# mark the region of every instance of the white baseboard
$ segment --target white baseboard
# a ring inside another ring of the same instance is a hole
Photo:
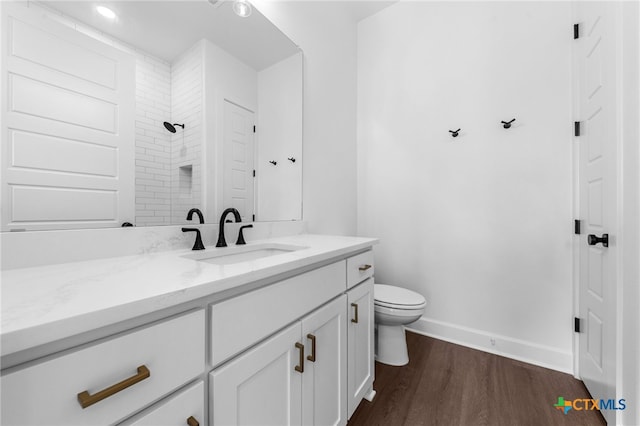
[[[456,325],[423,317],[406,327],[407,330],[438,339],[517,360],[566,373],[573,374],[573,356],[571,352],[564,352],[554,348],[526,341],[488,333],[484,331]]]

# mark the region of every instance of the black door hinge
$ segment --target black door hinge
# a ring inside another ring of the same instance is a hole
[[[574,219],[574,234],[576,235],[580,235],[581,233],[581,221],[576,219],[575,221]]]
[[[579,121],[575,121],[574,124],[574,136],[581,136],[581,122]]]
[[[577,317],[574,317],[574,332],[579,333],[581,332],[580,321],[581,320]]]
[[[252,217],[252,221],[256,222],[255,221],[255,214],[253,214]]]
[[[256,133],[256,127],[254,124],[253,129],[253,133]]]
[[[573,27],[573,37],[574,39],[578,39],[580,36],[580,31],[579,24],[574,24]]]
[[[257,176],[256,175],[256,172],[254,168],[253,173],[253,177]]]

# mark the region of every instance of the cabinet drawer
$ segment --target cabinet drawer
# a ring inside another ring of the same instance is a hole
[[[325,302],[344,292],[345,287],[344,260],[335,263],[225,301],[212,305],[211,326],[212,337],[211,342],[212,365],[216,366],[243,350],[265,338],[304,315]]]
[[[111,424],[119,421],[191,380],[204,371],[204,311],[200,310],[84,348],[2,376],[2,424],[21,425],[78,425]],[[85,408],[81,406],[78,395],[86,391],[91,397],[122,382],[126,379],[132,379],[135,383]],[[142,365],[148,369],[149,377],[140,374]]]
[[[368,251],[347,259],[347,288],[350,288],[360,283],[374,275],[374,261],[373,250]]]
[[[126,425],[131,426],[169,426],[196,425],[205,426],[204,409],[204,383],[201,381],[178,393],[167,400],[160,403],[153,407],[141,417],[137,418],[133,423],[127,422]]]

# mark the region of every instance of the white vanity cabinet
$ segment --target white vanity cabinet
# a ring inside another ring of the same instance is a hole
[[[317,301],[319,292],[325,295],[345,293],[253,348],[237,356],[210,374],[211,423],[215,426],[232,424],[325,425],[344,425],[362,399],[372,393],[374,376],[373,270],[373,253],[368,251],[292,279],[263,289],[263,294],[248,294],[213,306],[212,325],[214,332],[212,342],[213,364],[217,365],[235,350],[223,348],[228,345],[236,349],[267,335],[263,330],[276,329],[290,323],[286,318],[291,318]],[[249,331],[250,324],[242,320],[239,326],[229,321],[233,312],[246,312],[253,305],[262,314],[253,318],[257,321]],[[216,328],[216,318],[220,323]]]
[[[302,375],[303,388],[302,393],[302,425],[337,425],[346,424],[347,418],[347,405],[346,401],[347,391],[347,326],[346,295],[342,295],[334,301],[316,311],[302,320],[302,336],[306,353],[304,371]]]
[[[372,249],[347,259],[347,270],[348,304],[350,311],[350,318],[348,324],[348,417],[349,419],[363,398],[371,400],[375,394],[373,390],[373,383],[375,374],[374,361],[374,258]]]
[[[363,397],[370,398],[373,393],[373,260],[370,239],[355,248],[341,249],[327,256],[264,273],[257,269],[241,284],[216,289],[197,298],[116,323],[105,325],[107,329],[87,329],[85,337],[74,339],[73,343],[52,341],[42,356],[12,361],[1,371],[1,425],[103,425],[138,426],[171,424],[193,426],[258,425],[345,425]],[[328,241],[320,237],[305,237],[305,241]],[[136,270],[132,274],[137,277],[143,272]]]
[[[375,375],[374,364],[374,284],[372,277],[347,292],[350,313],[348,325],[348,415],[349,419],[363,398],[371,399],[370,394],[373,389],[374,373]]]
[[[204,372],[205,363],[204,350],[204,310],[197,311],[161,322],[84,348],[76,349],[31,366],[3,375],[1,380],[2,400],[1,425],[87,425],[114,424],[187,383]]]
[[[346,296],[343,295],[296,322],[259,345],[240,355],[227,364],[213,371],[210,375],[211,421],[213,425],[253,425],[266,424],[289,425],[309,424],[336,425],[346,424]]]

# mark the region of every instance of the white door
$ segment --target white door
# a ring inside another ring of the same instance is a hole
[[[302,373],[295,369],[300,365],[301,357],[304,353],[304,349],[296,346],[299,342],[301,331],[300,323],[298,322],[268,340],[234,359],[230,362],[210,373],[211,425],[271,425],[276,426],[297,425],[301,423],[301,399]]]
[[[305,363],[302,386],[302,425],[345,425],[347,420],[347,343],[346,294],[302,319],[302,333],[305,349]]]
[[[2,2],[2,38],[2,104],[1,108],[2,170],[1,174],[2,230],[21,229],[57,229],[118,226],[124,221],[134,222],[134,184],[135,61],[133,57],[26,7],[27,2],[20,4]]]
[[[347,294],[348,322],[348,417],[350,418],[364,396],[372,390],[374,378],[374,296],[373,277],[369,279],[350,290]]]
[[[617,126],[615,15],[617,5],[605,2],[576,2],[576,13],[581,29],[580,38],[575,41],[578,115],[582,122],[581,135],[577,138],[579,149],[579,208],[582,225],[579,247],[579,306],[582,331],[579,336],[579,374],[594,399],[614,399],[616,395],[615,373],[616,351],[616,234],[616,166]],[[615,423],[615,410],[603,410],[603,414],[610,424]],[[608,247],[595,238],[602,238],[605,233],[609,236]]]
[[[223,167],[223,208],[234,207],[239,211],[243,222],[253,222],[254,206],[254,179],[253,175],[254,165],[254,113],[225,99],[224,106],[224,120]]]

